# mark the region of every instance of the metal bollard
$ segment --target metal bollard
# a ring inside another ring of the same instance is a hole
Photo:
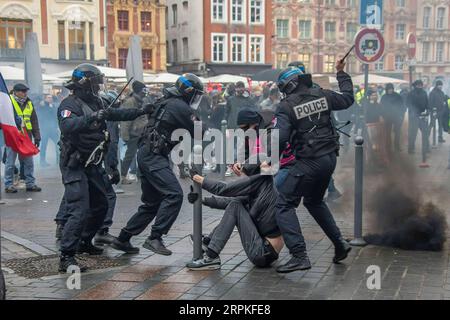
[[[431,119],[432,130],[432,144],[433,148],[436,148],[437,142],[436,140],[437,136],[436,131],[437,113],[437,109],[433,107]]]
[[[354,138],[355,146],[355,172],[354,211],[354,239],[350,241],[350,244],[356,246],[364,246],[367,244],[362,237],[362,224],[363,202],[363,168],[364,160],[363,151],[364,153],[363,146],[364,141],[363,136],[359,135]]]
[[[220,175],[221,181],[224,181],[225,179],[225,174],[227,166],[226,161],[226,138],[227,122],[226,120],[222,120],[221,125],[222,139],[222,153],[221,158],[222,156],[220,167]]]
[[[193,205],[193,260],[197,260],[202,258],[203,254],[202,253],[202,188],[200,184],[193,182],[193,186],[194,192],[198,194],[198,199]],[[201,144],[194,146],[194,165],[197,169],[197,170],[201,175],[202,163],[202,152],[203,152]]]
[[[427,115],[420,115],[419,118],[419,124],[421,129],[422,143],[421,149],[422,153],[422,163],[418,165],[421,168],[429,168],[430,166],[427,162],[427,153],[428,145],[429,141],[427,124]]]

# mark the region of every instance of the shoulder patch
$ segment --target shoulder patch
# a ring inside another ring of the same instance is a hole
[[[71,111],[67,110],[63,110],[62,112],[61,110],[61,116],[62,118],[66,118],[70,116],[71,115]]]
[[[318,99],[299,105],[293,107],[294,112],[297,119],[299,120],[306,117],[328,110],[328,105],[327,101],[325,97],[321,97],[323,98]]]

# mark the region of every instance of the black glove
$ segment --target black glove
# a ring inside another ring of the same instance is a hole
[[[148,104],[143,105],[142,110],[144,113],[145,114],[149,114],[153,113],[153,112],[155,109],[155,105],[151,103],[146,103]]]
[[[112,170],[111,174],[109,174],[109,179],[111,183],[112,184],[117,185],[120,181],[120,173],[117,168],[111,168]]]
[[[106,109],[102,109],[96,112],[95,112],[89,116],[88,120],[89,122],[100,121],[105,120],[108,116],[108,112]]]
[[[199,195],[200,194],[193,192],[193,187],[191,184],[190,189],[191,191],[187,196],[189,203],[194,204],[192,203],[196,202],[199,196]]]
[[[35,138],[34,143],[34,144],[38,149],[40,145],[40,140],[36,140]]]

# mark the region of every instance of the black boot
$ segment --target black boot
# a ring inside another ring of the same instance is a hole
[[[351,250],[352,249],[349,243],[343,239],[340,239],[339,243],[335,245],[335,255],[332,262],[337,263],[340,261],[345,259],[348,255],[348,254]]]
[[[62,238],[62,234],[64,226],[63,224],[59,223],[58,222],[55,233],[55,237],[58,241],[59,240]]]
[[[172,252],[168,249],[165,246],[162,240],[163,239],[157,238],[153,239],[147,238],[144,244],[143,243],[143,247],[154,252],[158,254],[165,255],[167,256],[172,254]]]
[[[285,264],[278,267],[276,270],[279,273],[287,273],[299,270],[306,270],[311,268],[311,264],[306,254],[303,255],[298,257],[294,256]]]
[[[79,245],[78,248],[77,253],[81,254],[86,253],[87,253],[90,255],[100,255],[103,253],[103,249],[99,248],[95,246],[89,241],[89,242],[82,240]]]
[[[111,245],[115,238],[114,236],[110,235],[107,229],[98,231],[94,239],[94,245]]]
[[[122,251],[128,254],[136,254],[140,252],[139,248],[135,247],[132,246],[129,240],[125,242],[121,242],[118,238],[113,237],[114,239],[111,244],[111,247],[117,250]]]
[[[79,268],[80,272],[85,272],[87,269],[87,267],[80,265],[76,260],[74,256],[65,255],[61,255],[60,259],[59,268],[59,272],[67,272],[67,271],[70,266],[74,266]]]

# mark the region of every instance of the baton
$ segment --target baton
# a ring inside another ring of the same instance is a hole
[[[127,88],[130,83],[130,82],[135,78],[131,77],[124,87],[122,89],[115,99],[113,101],[107,108],[108,109],[113,106],[123,93],[126,88]]]
[[[340,63],[343,63],[344,61],[355,47],[355,45],[353,45],[346,54],[340,61]]]

